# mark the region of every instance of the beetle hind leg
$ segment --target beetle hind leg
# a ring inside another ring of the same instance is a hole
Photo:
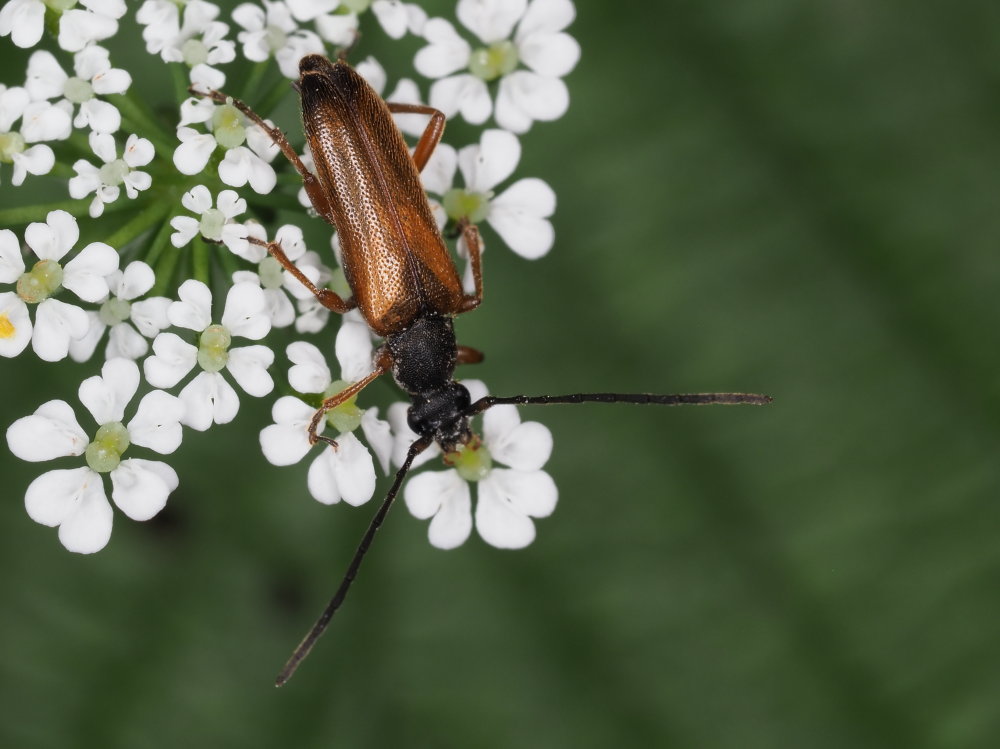
[[[483,297],[482,269],[481,264],[482,242],[477,226],[469,223],[463,218],[460,227],[467,246],[470,261],[472,268],[475,290],[474,294],[464,294],[459,312],[465,312],[473,310],[481,304]]]
[[[318,287],[288,258],[278,242],[270,242],[251,237],[246,238],[250,243],[265,247],[271,256],[275,258],[280,264],[312,293],[324,307],[340,314],[355,308],[356,304],[353,298],[345,299],[332,290]]]

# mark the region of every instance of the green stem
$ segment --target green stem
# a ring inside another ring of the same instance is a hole
[[[282,76],[267,92],[260,100],[254,110],[263,118],[266,118],[288,93],[291,89],[290,81]]]
[[[105,242],[120,251],[155,225],[164,220],[171,207],[170,202],[163,201],[156,204],[135,206],[139,209],[138,214],[106,238]]]
[[[240,95],[240,99],[245,101],[250,97],[254,96],[261,86],[261,83],[270,66],[267,60],[257,63],[253,66]]]
[[[44,222],[49,212],[56,210],[63,210],[75,217],[87,216],[90,202],[88,199],[55,202],[47,204],[40,204],[4,209],[0,209],[0,226],[8,228],[23,225],[34,222]],[[135,207],[128,201],[117,201],[105,207],[105,214],[126,210]]]
[[[150,245],[149,250],[144,260],[150,267],[155,267],[163,251],[169,244],[170,237],[173,231],[169,221],[164,220],[159,230]]]
[[[210,285],[210,265],[209,261],[210,257],[208,244],[199,234],[194,238],[193,245],[193,271],[195,279],[201,281],[207,285]]]
[[[168,157],[174,150],[176,138],[163,129],[154,114],[147,109],[146,105],[134,92],[133,86],[124,94],[109,95],[105,98],[118,108],[127,124],[139,135],[147,138],[152,142],[157,153],[163,157]]]
[[[171,72],[175,95],[178,103],[182,102],[190,96],[188,89],[190,84],[188,78],[185,74],[186,70],[186,66],[179,64],[170,64],[169,67]]]
[[[164,296],[171,283],[174,272],[182,253],[181,249],[171,247],[165,252],[161,252],[157,258],[154,270],[155,272],[155,283],[148,296]]]

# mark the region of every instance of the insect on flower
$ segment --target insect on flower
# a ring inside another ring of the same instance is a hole
[[[477,227],[463,219],[458,227],[468,248],[475,290],[466,294],[456,268],[433,217],[419,175],[442,136],[446,119],[440,111],[424,105],[387,103],[343,59],[333,62],[319,55],[308,55],[300,60],[297,87],[301,100],[305,133],[315,165],[315,174],[308,170],[281,131],[270,126],[244,104],[216,91],[200,94],[220,103],[230,102],[267,133],[301,175],[312,206],[338,232],[343,253],[343,269],[353,295],[346,299],[329,289],[318,289],[287,257],[278,243],[258,241],[326,307],[339,314],[358,308],[371,330],[385,342],[374,354],[374,368],[366,377],[324,400],[309,424],[309,442],[337,443],[318,433],[324,414],[348,400],[381,375],[389,373],[412,400],[406,421],[416,434],[386,496],[367,529],[334,597],[276,678],[278,687],[286,682],[309,652],[346,596],[367,551],[388,512],[415,458],[435,441],[447,456],[479,442],[470,425],[470,418],[500,404],[615,403],[674,405],[699,404],[767,404],[771,399],[767,395],[732,393],[670,394],[581,393],[566,395],[486,396],[472,402],[468,388],[452,379],[457,365],[482,361],[479,350],[457,344],[452,317],[476,309],[482,301],[481,244]],[[431,118],[412,155],[392,118],[393,113],[423,114]]]

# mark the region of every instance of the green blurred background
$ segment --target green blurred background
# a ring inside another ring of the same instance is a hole
[[[996,4],[847,0],[579,4],[574,33],[584,56],[570,77],[571,110],[558,124],[539,123],[523,140],[522,176],[541,176],[557,191],[556,247],[540,262],[522,261],[487,234],[486,304],[457,323],[461,341],[486,350],[487,363],[464,374],[483,377],[495,392],[749,390],[775,395],[771,408],[660,409],[600,406],[524,410],[552,428],[556,448],[547,467],[560,486],[560,504],[528,550],[510,554],[473,540],[451,553],[428,547],[425,525],[396,507],[335,625],[289,686],[275,691],[272,677],[334,588],[374,508],[324,507],[307,497],[304,465],[280,470],[265,464],[256,443],[271,403],[245,401],[235,424],[188,436],[172,463],[182,479],[162,518],[140,525],[119,514],[109,548],[89,558],[71,554],[23,512],[23,489],[44,469],[1,454],[0,576],[0,745],[7,747],[725,747],[995,747],[1000,733],[1000,467],[1000,351],[997,336],[1000,63]],[[30,354],[1,364],[0,424],[8,424],[51,397],[75,400],[76,385],[95,367],[42,365]],[[131,50],[112,59],[130,66],[154,105],[170,102],[170,87],[128,23]],[[418,45],[411,40],[394,53],[369,18],[359,55],[378,54],[394,82]],[[25,56],[3,39],[3,83],[20,83]],[[458,123],[445,138],[457,146],[469,142],[471,130]],[[296,132],[293,96],[275,117]],[[328,230],[314,220],[310,236],[323,248]],[[2,187],[4,205],[31,194]],[[63,199],[63,187],[52,180],[47,199]],[[376,391],[384,403],[394,396],[388,382]]]

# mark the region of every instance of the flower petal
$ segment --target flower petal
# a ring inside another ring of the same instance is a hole
[[[336,355],[341,367],[341,377],[348,382],[358,382],[374,370],[372,359],[373,346],[369,329],[366,323],[345,318],[342,322],[337,334],[335,346]]]
[[[503,128],[519,133],[527,131],[533,120],[548,121],[557,119],[567,112],[569,101],[568,89],[560,78],[545,77],[523,69],[506,76],[501,80],[496,102],[496,121]]]
[[[15,283],[25,270],[25,265],[20,243],[13,232],[4,228],[0,233],[0,283]]]
[[[455,30],[451,23],[441,18],[434,18],[427,21],[423,30],[423,36],[430,43],[418,51],[414,60],[414,66],[419,73],[429,78],[442,78],[467,67],[472,50],[470,46]]]
[[[48,213],[45,223],[37,222],[29,224],[25,231],[25,241],[40,259],[60,260],[76,243],[79,238],[79,228],[76,219],[67,212],[60,210],[56,210]]]
[[[518,45],[518,52],[522,61],[535,72],[543,76],[560,78],[573,70],[580,58],[581,53],[579,43],[567,33],[535,33],[524,38]]]
[[[0,296],[0,356],[7,357],[13,357],[19,355],[27,346],[31,339],[33,330],[27,306],[14,292],[2,292]]]
[[[242,282],[234,285],[228,292],[225,309],[222,318],[222,324],[235,336],[240,336],[257,341],[267,335],[271,327],[270,319],[267,313],[267,301],[262,289],[254,283]]]
[[[121,462],[117,468],[110,473],[112,485],[112,498],[116,505],[130,518],[137,521],[146,521],[153,517],[165,506],[168,496],[178,485],[178,478],[173,469],[165,463],[140,459],[128,459]]]
[[[270,393],[273,388],[273,380],[266,370],[273,363],[274,354],[267,346],[255,345],[231,349],[229,353],[229,358],[226,368],[243,390],[253,397],[262,397]]]
[[[95,242],[88,245],[75,257],[64,266],[63,286],[85,301],[94,303],[102,301],[108,294],[109,290],[106,277],[119,268],[119,254],[108,245],[100,242]]]
[[[33,481],[26,492],[25,505],[29,516],[35,521],[48,526],[59,525],[59,541],[70,551],[78,553],[93,553],[103,548],[109,540],[113,521],[113,513],[106,497],[102,477],[88,468],[49,471]]]
[[[375,454],[381,466],[383,473],[388,474],[393,446],[393,440],[390,426],[388,422],[377,418],[378,414],[378,408],[370,408],[363,412],[361,420],[361,427],[369,446]]]
[[[431,106],[442,111],[449,118],[460,112],[463,118],[471,124],[481,124],[487,120],[492,110],[492,102],[485,82],[471,74],[453,75],[436,81],[431,86],[429,97]]]
[[[484,42],[488,44],[509,38],[515,25],[525,13],[528,0],[459,0],[456,11],[457,16],[463,25],[474,33]]]
[[[77,422],[74,411],[69,404],[61,400],[54,400],[45,403],[38,407],[33,414],[17,420],[7,429],[6,436],[9,449],[17,457],[28,462],[38,462],[68,456],[78,456],[84,453],[89,442],[88,436]]]
[[[472,526],[471,498],[468,484],[460,478],[455,470],[424,472],[410,479],[404,490],[404,499],[411,514],[420,519],[433,518],[428,529],[428,538],[433,546],[443,549],[451,549],[461,545],[469,536]]]
[[[374,466],[370,453],[352,433],[341,435],[338,439],[338,448],[326,447],[312,463],[308,471],[308,487],[311,495],[318,501],[325,504],[334,504],[342,499],[351,505],[358,506],[370,500],[374,492],[376,481]]]
[[[236,392],[219,373],[201,372],[181,390],[179,397],[184,402],[185,410],[182,423],[198,431],[206,431],[213,423],[224,424],[234,420],[239,408],[239,400]]]
[[[532,520],[513,506],[505,494],[502,486],[495,479],[493,475],[495,471],[479,482],[478,497],[475,516],[476,529],[483,540],[497,548],[518,549],[528,545],[535,539],[535,529]]]
[[[67,357],[70,340],[81,338],[86,335],[89,329],[89,319],[85,311],[78,307],[70,305],[53,298],[49,298],[39,304],[36,310],[35,324],[32,337],[32,347],[36,354],[45,361],[58,361]]]
[[[458,164],[468,190],[479,192],[488,192],[512,174],[520,159],[521,149],[518,138],[513,134],[503,130],[491,129],[483,132],[479,145],[466,146],[458,152]]]
[[[260,444],[265,458],[274,465],[281,466],[291,465],[300,461],[311,448],[308,438],[308,425],[316,410],[296,397],[284,396],[276,401],[272,408],[272,417],[275,423],[264,428],[260,434]]]
[[[491,202],[487,221],[515,253],[528,259],[535,259],[548,253],[554,243],[554,230],[547,218],[555,210],[555,194],[544,181],[534,178],[526,178],[518,181]]]
[[[182,441],[182,432],[180,421],[184,413],[184,404],[180,399],[161,390],[154,390],[143,397],[138,406],[135,415],[127,425],[130,441],[134,444],[151,449],[161,454],[168,454],[174,452]]]
[[[123,358],[108,360],[103,366],[101,375],[88,378],[81,383],[78,393],[80,400],[92,415],[97,424],[101,425],[111,422],[123,421],[125,408],[137,391],[140,380],[139,368],[134,362]]]
[[[296,391],[303,393],[321,393],[332,383],[332,377],[330,371],[322,354],[316,346],[310,343],[302,341],[297,341],[288,345],[286,349],[286,355],[293,364],[288,373],[289,383]]]
[[[164,388],[170,388],[177,384],[197,363],[198,348],[184,341],[174,333],[166,332],[158,334],[152,344],[154,355],[146,359],[143,364],[144,373],[148,382],[155,387]]]
[[[178,290],[179,301],[173,303],[168,310],[168,318],[173,325],[200,332],[204,330],[211,325],[212,293],[206,284],[198,280],[190,279],[181,284]]]

